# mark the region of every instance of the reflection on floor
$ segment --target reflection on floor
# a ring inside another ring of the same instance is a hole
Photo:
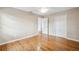
[[[2,45],[0,45],[0,51],[41,51],[39,50],[44,51],[76,51],[74,50],[79,51],[79,42],[75,42],[75,41],[68,40],[64,38],[52,36],[40,35],[35,36],[30,38],[17,41],[6,44]]]

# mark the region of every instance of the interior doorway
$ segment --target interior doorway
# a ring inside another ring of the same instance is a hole
[[[38,32],[40,32],[40,33],[48,35],[49,31],[48,18],[40,17],[38,19]]]
[[[38,30],[39,34],[38,39],[40,38],[39,42],[38,40],[37,50],[41,50],[41,46],[46,43],[46,42],[48,39],[49,31],[48,18],[43,17],[39,17],[38,20]]]

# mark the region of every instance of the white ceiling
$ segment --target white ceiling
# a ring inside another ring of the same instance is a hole
[[[16,7],[14,8],[19,9],[23,11],[31,12],[38,15],[44,16],[52,14],[58,12],[68,10],[72,8],[70,7],[46,7],[49,9],[48,12],[44,13],[41,13],[40,10],[42,7]]]

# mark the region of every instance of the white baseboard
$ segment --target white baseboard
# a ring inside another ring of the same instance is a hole
[[[79,40],[67,37],[62,36],[52,35],[50,36],[55,36],[65,38],[69,40],[70,40],[74,41],[79,42]]]
[[[9,43],[21,40],[32,37],[38,35],[38,33],[34,33],[36,34],[32,34],[22,38],[11,40],[7,42],[1,43],[0,45],[8,44]]]
[[[66,39],[74,41],[79,42],[79,40],[71,38],[65,37],[62,38],[66,38]]]

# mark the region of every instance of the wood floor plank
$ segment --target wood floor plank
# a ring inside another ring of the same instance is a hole
[[[38,35],[27,39],[23,39],[18,41],[13,42],[2,45],[0,45],[0,51],[38,51],[38,50],[37,46],[38,48],[40,43],[40,50],[45,51],[79,51],[79,42],[74,41],[66,39],[67,38],[63,38],[54,36],[50,36],[42,35],[43,36]]]

